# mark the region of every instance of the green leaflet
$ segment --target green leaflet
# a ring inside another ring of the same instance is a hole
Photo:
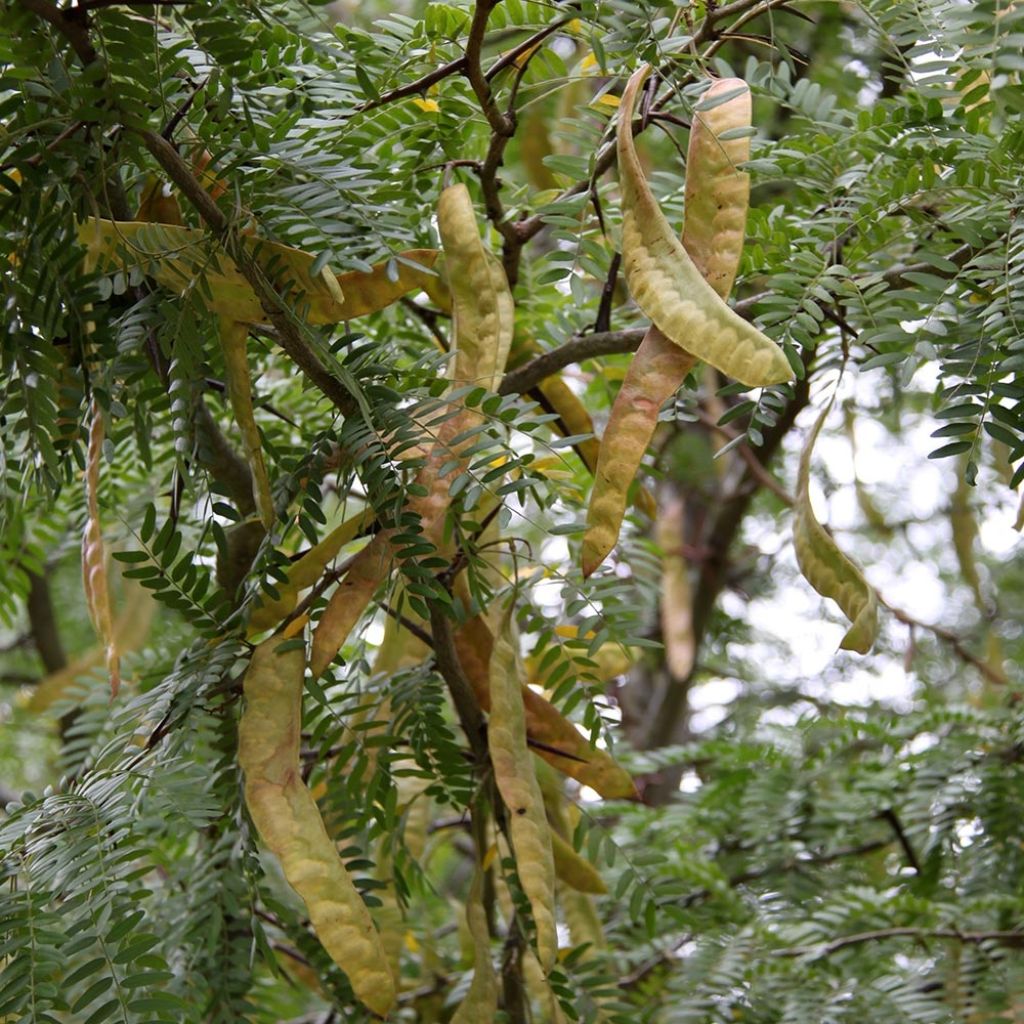
[[[626,280],[637,304],[672,342],[746,385],[763,386],[792,379],[794,374],[781,348],[728,307],[701,275],[663,215],[648,186],[634,146],[631,124],[637,93],[652,69],[646,64],[631,76],[620,105],[617,150],[623,198],[622,251]]]
[[[800,460],[794,522],[794,547],[801,572],[819,594],[835,600],[852,624],[842,641],[841,648],[864,654],[870,650],[877,636],[877,596],[857,566],[840,550],[831,536],[816,519],[811,504],[809,494],[810,460],[814,445],[832,405],[831,399],[810,433]]]

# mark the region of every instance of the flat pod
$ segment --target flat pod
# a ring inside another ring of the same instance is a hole
[[[695,113],[690,134],[686,167],[685,216],[682,245],[699,273],[723,301],[728,297],[741,262],[749,200],[749,176],[736,167],[749,157],[749,138],[721,140],[720,135],[751,124],[751,96],[744,81],[732,78],[715,81],[704,95],[704,101],[729,96],[704,113]],[[661,407],[677,391],[697,361],[696,356],[672,343],[655,324],[645,334],[616,398],[602,442],[588,512],[588,528],[582,548],[583,573],[586,578],[603,562],[618,540],[626,507],[626,497],[656,428]]]
[[[554,964],[557,954],[557,936],[554,907],[554,886],[555,874],[550,831],[545,815],[542,795],[527,742],[526,724],[518,657],[514,646],[511,607],[503,616],[494,644],[489,666],[490,710],[487,729],[488,745],[495,781],[508,813],[508,827],[518,875],[523,889],[529,900],[536,929],[537,950],[541,966],[547,971]]]
[[[219,337],[225,365],[225,376],[228,395],[242,439],[243,448],[253,479],[253,497],[263,526],[268,532],[272,529],[275,518],[270,482],[262,452],[262,445],[253,410],[251,382],[246,348],[248,332],[246,324],[220,317],[218,321]]]
[[[286,880],[304,901],[316,934],[332,959],[347,976],[357,997],[378,1016],[385,1016],[394,1002],[395,988],[383,944],[366,907],[340,859],[337,848],[328,835],[316,802],[302,780],[300,760],[301,712],[305,656],[302,646],[273,637],[255,649],[243,683],[246,707],[239,723],[239,763],[245,775],[245,799],[252,820],[265,845],[278,857]]]
[[[592,746],[571,721],[564,717],[551,703],[529,686],[522,685],[521,692],[525,713],[527,735],[537,755],[562,773],[593,789],[606,799],[637,799],[637,791],[630,774],[615,761],[608,752]],[[455,644],[461,663],[483,711],[490,710],[489,665],[494,646],[494,638],[486,622],[481,617],[474,617],[463,624],[455,633]]]
[[[85,478],[87,516],[82,545],[83,586],[90,620],[102,644],[113,697],[117,695],[121,682],[117,639],[113,625],[105,546],[103,541],[98,498],[104,429],[102,412],[97,402],[92,400]]]
[[[451,1019],[451,1024],[491,1024],[495,1019],[498,1007],[498,984],[491,957],[490,937],[486,912],[483,905],[483,871],[478,867],[474,874],[466,904],[466,920],[474,951],[474,973],[467,993]]]
[[[820,595],[835,600],[852,624],[842,641],[841,648],[866,654],[874,644],[878,629],[877,617],[878,603],[876,594],[854,562],[840,550],[831,536],[816,519],[811,504],[809,493],[810,461],[814,445],[832,405],[831,399],[811,431],[800,459],[794,523],[794,547],[800,571]]]
[[[453,362],[450,374],[453,385],[476,384],[494,392],[499,385],[513,340],[514,304],[504,271],[500,263],[485,247],[481,238],[474,207],[466,186],[460,183],[444,189],[438,201],[438,225],[444,252],[446,276],[452,299],[454,331]]]
[[[176,225],[88,218],[79,225],[79,241],[86,246],[91,260],[102,273],[139,267],[165,287],[181,295],[195,293],[211,312],[245,323],[266,323],[267,315],[252,288],[230,258],[201,231]],[[295,305],[297,313],[310,325],[333,324],[364,316],[393,304],[403,295],[435,279],[430,269],[439,254],[433,248],[401,251],[396,260],[379,263],[369,271],[354,271],[338,275],[325,266],[315,273],[316,256],[288,246],[246,235],[241,242],[275,287]]]
[[[626,280],[637,304],[672,342],[739,381],[750,386],[764,386],[792,379],[794,374],[781,348],[728,307],[705,281],[669,225],[650,191],[635,149],[631,124],[637,93],[652,69],[644,64],[630,79],[620,105],[617,150],[623,197],[622,251]]]

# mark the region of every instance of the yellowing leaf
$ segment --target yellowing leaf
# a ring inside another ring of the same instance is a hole
[[[79,238],[99,272],[109,272],[139,267],[161,284],[180,295],[195,294],[210,311],[239,323],[265,323],[268,316],[245,278],[224,251],[204,232],[176,225],[122,222],[88,218],[79,227]],[[411,250],[401,253],[392,267],[391,260],[374,266],[371,272],[354,271],[337,276],[326,268],[314,273],[315,255],[249,235],[241,243],[282,295],[294,304],[297,314],[311,324],[332,324],[363,316],[389,306],[407,292],[422,288],[433,276],[429,270],[437,256],[436,250]]]
[[[604,93],[592,102],[590,106],[597,107],[606,107],[616,111],[621,103],[620,97],[610,93]]]
[[[435,113],[439,112],[439,105],[436,100],[416,97],[412,99],[413,104],[423,111],[429,113]]]
[[[835,600],[852,624],[842,641],[841,648],[866,654],[873,646],[878,630],[877,616],[878,602],[875,592],[853,561],[840,550],[831,536],[816,519],[811,504],[809,493],[810,461],[814,445],[832,405],[831,399],[810,433],[800,460],[794,522],[794,547],[801,572],[820,595]]]
[[[755,387],[792,379],[794,374],[781,348],[729,308],[702,276],[667,222],[649,188],[634,145],[631,123],[638,91],[651,70],[646,64],[631,77],[622,99],[617,140],[619,168],[623,194],[622,256],[626,279],[634,299],[660,330],[675,344],[741,382]]]

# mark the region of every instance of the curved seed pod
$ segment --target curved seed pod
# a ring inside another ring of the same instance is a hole
[[[320,676],[332,661],[372,599],[375,592],[390,574],[392,563],[389,531],[381,531],[355,557],[346,574],[332,595],[313,632],[311,666],[314,677]]]
[[[637,799],[637,792],[631,776],[606,751],[593,747],[572,723],[567,719],[546,699],[528,686],[521,687],[527,734],[538,756],[563,773],[590,787],[607,799]],[[488,625],[479,617],[475,617],[462,625],[455,633],[455,646],[464,670],[482,709],[487,712],[490,707],[488,668],[494,645],[494,640]]]
[[[451,1019],[451,1024],[492,1024],[496,1016],[498,1004],[498,985],[491,957],[490,938],[486,913],[482,902],[483,890],[483,872],[478,868],[474,874],[466,906],[466,919],[474,951],[474,973],[469,989],[462,1002]]]
[[[179,294],[196,293],[212,313],[245,323],[266,323],[266,313],[247,281],[225,253],[211,248],[208,236],[202,231],[170,224],[153,224],[142,221],[118,222],[89,217],[79,225],[79,241],[86,246],[101,272],[141,267],[162,285]],[[334,274],[326,267],[314,274],[315,255],[249,235],[242,242],[274,284],[293,301],[301,318],[313,325],[333,324],[370,314],[391,305],[408,292],[423,288],[437,277],[429,270],[438,256],[437,249],[417,249],[400,252],[396,260],[373,265],[372,270]]]
[[[732,78],[715,81],[704,96],[710,99],[731,93],[731,98],[694,117],[688,148],[685,194],[685,223],[681,244],[699,274],[723,301],[728,297],[740,265],[749,200],[749,177],[736,166],[749,158],[749,138],[721,140],[722,133],[751,125],[751,95],[743,80]],[[635,477],[656,428],[661,407],[677,391],[698,360],[687,347],[679,348],[653,324],[643,338],[616,398],[602,442],[588,514],[588,530],[583,542],[583,573],[586,578],[601,564],[617,541],[626,507],[626,492]],[[631,117],[632,101],[628,112],[624,110],[620,117]]]
[[[85,478],[87,516],[82,544],[83,583],[90,620],[104,647],[106,664],[110,680],[111,696],[116,697],[121,684],[119,660],[116,636],[113,628],[105,548],[102,536],[98,499],[104,430],[102,412],[97,402],[92,400]]]
[[[554,868],[550,831],[545,817],[542,796],[527,743],[525,715],[518,661],[512,630],[512,606],[503,616],[500,632],[494,642],[489,667],[490,712],[488,720],[488,746],[496,784],[508,811],[508,827],[520,882],[529,901],[536,929],[537,951],[542,966],[547,970],[553,965],[557,956],[557,934],[554,909]]]
[[[457,184],[444,189],[438,203],[438,226],[444,250],[446,270],[453,303],[454,357],[450,377],[454,385],[478,384],[492,391],[498,389],[513,337],[514,304],[503,268],[482,242],[472,201],[465,185]]]
[[[781,348],[728,307],[701,275],[668,224],[648,186],[634,146],[631,124],[637,93],[652,69],[644,64],[629,80],[620,107],[617,149],[623,197],[622,251],[626,280],[637,304],[671,341],[735,379],[752,386],[763,386],[792,379],[794,374]]]
[[[632,362],[614,403],[607,427],[600,443],[599,457],[587,512],[587,529],[582,542],[582,570],[585,578],[590,576],[606,558],[617,542],[626,507],[628,490],[635,477],[654,432],[662,404],[678,390],[686,375],[696,362],[695,358],[660,337],[648,345],[657,330],[653,327],[647,334]]]
[[[313,586],[342,548],[362,534],[373,524],[375,517],[372,510],[366,510],[348,518],[296,561],[286,570],[287,582],[278,582],[276,588],[282,596],[277,600],[272,600],[268,597],[261,599],[251,614],[248,626],[249,635],[253,635],[275,626],[293,611],[296,606],[299,592]]]
[[[570,388],[560,376],[554,375],[543,380],[538,387],[553,411],[557,413],[569,436],[588,434],[594,435],[594,424],[588,411],[574,391]],[[596,470],[599,452],[599,443],[595,437],[578,442],[576,448],[584,464],[593,474]]]
[[[152,174],[147,176],[136,219],[142,221],[178,225],[183,225],[182,213],[176,197],[168,185],[157,176]]]
[[[122,655],[139,649],[146,641],[157,605],[150,592],[134,581],[126,580],[122,608],[113,624],[113,633],[116,650]],[[104,661],[105,649],[97,644],[87,650],[61,669],[46,676],[34,687],[25,706],[31,712],[43,712],[63,697],[73,682],[89,673]]]
[[[225,375],[228,395],[242,438],[244,452],[252,473],[254,498],[261,522],[268,532],[272,529],[275,519],[270,483],[262,453],[262,444],[253,412],[251,383],[246,350],[248,328],[245,324],[219,317],[218,322],[220,340],[225,364]]]
[[[245,775],[245,799],[252,820],[265,845],[279,858],[285,878],[304,901],[317,936],[332,959],[346,974],[357,997],[378,1016],[386,1015],[394,1000],[394,983],[380,938],[366,907],[328,835],[315,800],[303,782],[299,759],[302,695],[305,657],[301,646],[278,652],[284,642],[276,637],[256,647],[243,684],[247,705],[239,723],[239,763]]]
[[[696,644],[693,630],[692,601],[688,566],[681,549],[685,527],[684,504],[680,497],[674,495],[666,503],[656,524],[657,540],[662,550],[662,589],[660,605],[662,639],[666,649],[666,661],[672,677],[679,681],[687,679],[693,669],[696,650]]]
[[[814,445],[832,405],[831,399],[811,431],[800,460],[794,522],[794,547],[800,571],[816,591],[823,596],[835,600],[852,624],[841,644],[841,648],[864,654],[870,650],[877,635],[877,596],[857,566],[840,550],[831,536],[816,519],[811,505],[809,493],[810,461]]]
[[[555,872],[559,880],[578,892],[584,893],[603,894],[608,891],[605,881],[595,866],[576,851],[573,847],[552,828],[551,841]]]

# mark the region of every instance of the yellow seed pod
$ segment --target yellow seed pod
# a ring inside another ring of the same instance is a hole
[[[962,578],[971,590],[978,608],[984,615],[987,609],[981,585],[974,548],[978,532],[978,528],[970,502],[970,487],[965,476],[966,459],[963,459],[957,478],[957,485],[953,493],[950,510],[950,525],[954,549]]]
[[[500,383],[513,337],[514,304],[504,271],[500,263],[486,248],[481,239],[475,211],[467,187],[461,183],[443,189],[438,204],[438,226],[444,250],[446,271],[453,302],[454,354],[450,377],[454,385],[477,384],[494,392]]]
[[[729,95],[706,112],[695,114],[690,134],[686,169],[685,216],[682,245],[698,272],[722,300],[726,300],[740,266],[749,201],[749,176],[738,170],[738,165],[749,158],[749,138],[721,139],[726,132],[751,126],[751,99],[749,90],[741,79],[725,79],[714,82],[704,95],[708,99]],[[617,541],[625,511],[627,491],[636,474],[656,428],[661,406],[677,391],[697,361],[696,356],[674,343],[653,324],[645,334],[616,398],[602,442],[588,514],[588,530],[583,543],[583,573],[588,577],[611,551]]]
[[[356,556],[344,577],[332,595],[313,632],[311,666],[314,677],[320,676],[335,657],[351,631],[369,604],[379,586],[387,579],[392,567],[389,531],[384,531],[377,534]]]
[[[574,946],[589,944],[592,950],[606,947],[606,940],[601,922],[592,898],[585,893],[560,886],[559,893],[559,900],[569,929],[571,941]]]
[[[366,510],[348,518],[296,561],[286,571],[287,581],[274,584],[280,595],[279,599],[261,598],[251,614],[248,627],[249,635],[254,635],[274,627],[294,610],[300,592],[314,585],[342,548],[362,534],[373,524],[375,517],[372,510]]]
[[[247,324],[266,322],[267,315],[250,284],[223,250],[212,248],[206,232],[171,224],[154,224],[141,221],[118,222],[89,217],[79,225],[79,238],[102,273],[141,267],[163,286],[181,295],[196,294],[210,312]],[[326,266],[314,273],[315,255],[250,235],[240,239],[246,250],[277,289],[295,304],[297,315],[312,325],[334,324],[370,314],[391,305],[408,292],[421,289],[437,277],[429,270],[439,255],[434,249],[415,249],[399,253],[395,262],[387,261],[374,265],[371,270],[335,274]]]
[[[809,493],[810,461],[814,445],[832,405],[831,399],[811,431],[800,459],[794,521],[794,547],[800,571],[816,591],[823,596],[835,600],[852,624],[842,641],[841,648],[866,654],[873,646],[878,630],[877,616],[878,602],[875,592],[865,579],[860,569],[840,550],[831,536],[816,519],[811,504]]]
[[[621,103],[617,141],[618,160],[623,197],[622,253],[626,280],[637,304],[671,341],[735,379],[752,386],[763,386],[792,379],[794,374],[781,348],[729,308],[706,282],[671,229],[650,190],[634,145],[631,124],[637,93],[650,72],[650,66],[644,65],[630,78]]]
[[[272,530],[275,518],[269,478],[263,456],[262,445],[253,410],[251,385],[246,347],[248,326],[221,316],[218,320],[219,333],[225,366],[225,376],[228,395],[242,439],[243,449],[252,474],[254,498],[261,522],[266,530]]]
[[[559,771],[590,787],[607,799],[637,799],[637,792],[631,776],[606,751],[592,746],[573,724],[540,694],[524,684],[521,691],[525,714],[527,735],[538,755]],[[489,627],[480,617],[475,617],[462,625],[455,633],[455,646],[464,670],[482,709],[486,711],[490,709],[489,666],[494,646],[494,639]]]
[[[512,629],[512,606],[504,615],[494,644],[489,667],[490,714],[488,720],[488,746],[496,784],[508,811],[508,827],[520,881],[530,903],[536,929],[537,951],[542,967],[549,969],[557,957],[557,935],[554,910],[554,867],[550,831],[545,817],[542,796],[527,743],[526,722],[518,660]]]
[[[673,679],[680,681],[687,679],[693,669],[696,652],[696,642],[693,629],[692,600],[688,566],[681,549],[685,525],[684,504],[682,498],[673,495],[665,504],[657,521],[657,541],[662,550],[662,586],[660,608],[662,638],[666,651],[666,661]]]
[[[103,541],[98,499],[104,430],[102,412],[97,402],[92,400],[85,477],[86,504],[87,514],[82,546],[83,583],[90,620],[105,650],[105,659],[110,681],[112,698],[118,694],[121,681],[117,640],[113,625],[105,549]]]
[[[474,974],[467,993],[451,1019],[451,1024],[490,1024],[495,1020],[498,1003],[498,984],[491,957],[491,947],[486,912],[483,905],[483,872],[478,868],[474,874],[466,904],[466,921],[472,943],[474,962]]]
[[[583,857],[564,839],[552,827],[551,832],[551,843],[556,875],[559,880],[578,892],[598,894],[607,893],[606,883],[597,869],[591,862]]]
[[[123,606],[113,623],[114,645],[120,656],[139,649],[147,639],[156,608],[156,603],[150,592],[134,581],[127,580],[122,602]],[[73,659],[63,668],[46,676],[33,688],[25,705],[29,711],[38,713],[47,709],[63,697],[71,685],[104,661],[105,647],[95,645]]]
[[[304,902],[317,935],[329,955],[349,979],[356,996],[377,1015],[385,1017],[394,1001],[395,987],[383,945],[369,913],[327,833],[316,802],[302,780],[299,753],[305,655],[300,645],[281,652],[283,641],[274,637],[255,648],[243,685],[247,705],[239,723],[239,763],[245,775],[245,799],[252,820],[264,844],[279,858],[284,876]]]

